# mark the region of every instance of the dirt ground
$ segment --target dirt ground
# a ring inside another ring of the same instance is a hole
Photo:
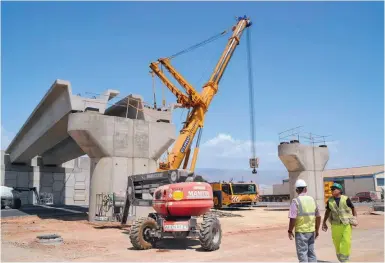
[[[85,220],[75,220],[70,218],[54,219],[41,219],[35,216],[6,219],[2,219],[1,225],[2,235],[2,261],[93,261],[196,261],[280,261],[293,262],[297,261],[294,241],[290,241],[287,236],[288,211],[266,211],[262,208],[254,208],[249,210],[231,211],[235,215],[242,215],[237,217],[220,217],[223,233],[221,248],[217,251],[211,252],[203,252],[200,248],[199,241],[193,240],[170,240],[159,242],[158,247],[154,249],[145,251],[137,251],[132,249],[128,236],[129,228],[121,228],[117,225],[102,225],[89,223]],[[359,226],[353,230],[353,237],[351,261],[360,262],[366,261],[375,262],[384,262],[384,215],[370,215],[365,207],[359,207]],[[322,232],[316,242],[316,249],[318,260],[337,262],[331,238],[331,232]],[[58,245],[44,245],[37,242],[36,237],[43,234],[58,234],[63,238],[64,242]]]

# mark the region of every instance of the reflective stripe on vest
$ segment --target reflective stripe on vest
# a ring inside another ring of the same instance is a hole
[[[315,232],[315,222],[316,204],[315,200],[310,196],[300,196],[294,199],[295,203],[296,202],[298,210],[295,227],[295,232],[304,233]]]
[[[348,197],[343,195],[342,194],[339,202],[339,206],[337,206],[337,204],[334,198],[333,197],[329,198],[328,202],[329,204],[329,208],[331,212],[330,215],[330,219],[329,219],[331,224],[341,224],[341,223],[345,225],[349,224],[349,220],[352,216],[352,212],[351,208],[347,205],[347,201]]]

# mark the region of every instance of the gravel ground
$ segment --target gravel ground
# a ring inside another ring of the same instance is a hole
[[[221,249],[217,251],[202,253],[198,240],[166,240],[159,242],[158,247],[147,251],[136,251],[132,249],[128,236],[129,228],[114,224],[99,223],[95,224],[69,217],[64,217],[60,219],[42,219],[35,216],[2,219],[2,261],[89,261],[140,261],[144,262],[161,261],[211,261],[278,261],[293,262],[297,261],[294,242],[287,238],[288,211],[265,211],[263,207],[219,212],[223,233]],[[359,219],[360,225],[354,229],[351,261],[359,261],[384,262],[384,215],[372,215],[367,212],[369,208],[359,207]],[[316,243],[316,249],[319,260],[337,262],[331,240],[330,232],[322,232]],[[59,234],[63,239],[63,243],[51,246],[39,243],[35,237],[49,234]]]

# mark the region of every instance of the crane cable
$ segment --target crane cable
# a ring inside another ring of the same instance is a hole
[[[251,45],[251,32],[250,28],[251,27],[247,28],[247,51],[248,73],[249,95],[250,118],[251,146],[252,159],[256,159],[255,138],[255,121],[254,94],[252,70],[252,66]],[[254,167],[253,173],[257,173]]]
[[[169,59],[171,59],[170,60],[176,57],[191,51],[197,48],[198,48],[224,36],[225,35],[229,32],[229,29],[226,29],[220,33],[213,36],[205,40],[190,47],[183,50],[168,57],[166,58]]]

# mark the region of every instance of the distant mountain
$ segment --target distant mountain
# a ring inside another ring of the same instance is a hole
[[[262,186],[266,187],[270,186],[274,184],[280,184],[283,180],[288,178],[288,172],[283,170],[270,171],[268,170],[259,170],[257,174],[252,174],[251,170],[233,169],[227,169],[205,168],[196,168],[195,171],[196,174],[202,176],[206,180],[210,182],[217,181],[223,181],[221,180],[228,181],[232,179],[235,181],[252,181]]]

